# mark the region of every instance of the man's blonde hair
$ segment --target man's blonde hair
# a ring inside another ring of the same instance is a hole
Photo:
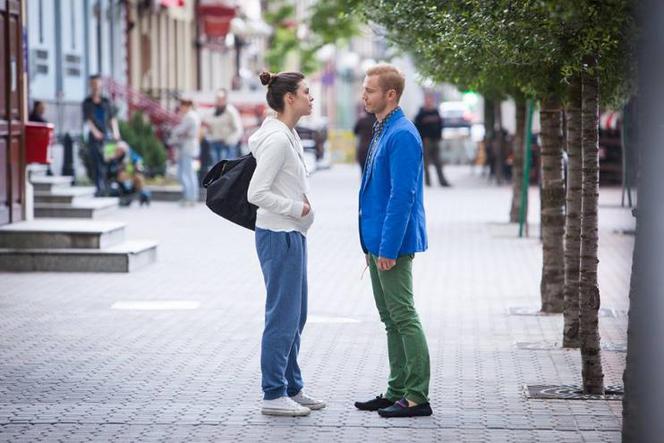
[[[375,75],[379,76],[379,83],[383,91],[386,92],[393,88],[396,92],[397,98],[397,102],[399,101],[405,86],[405,77],[401,70],[399,70],[396,66],[385,63],[380,63],[367,70],[366,75],[369,76]]]

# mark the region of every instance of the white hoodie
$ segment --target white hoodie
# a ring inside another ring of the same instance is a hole
[[[258,228],[280,232],[297,231],[305,235],[314,220],[313,210],[305,216],[301,217],[308,189],[308,175],[304,161],[302,144],[296,132],[288,128],[284,123],[273,117],[268,117],[261,126],[249,139],[249,149],[257,161],[257,165],[249,186],[247,194],[248,201],[258,207],[256,224]]]

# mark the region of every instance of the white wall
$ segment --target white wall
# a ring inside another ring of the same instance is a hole
[[[62,52],[63,99],[67,101],[82,101],[85,97],[86,87],[84,27],[84,12],[82,0],[61,0],[61,42]]]
[[[51,0],[29,0],[27,4],[27,23],[29,54],[28,68],[29,74],[29,96],[31,100],[54,100],[56,96],[56,84],[55,23],[53,18],[55,14],[55,2]],[[37,57],[45,54],[45,58]]]

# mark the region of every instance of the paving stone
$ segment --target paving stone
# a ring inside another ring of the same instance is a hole
[[[570,442],[619,442],[622,410],[620,402],[597,401],[529,400],[524,396],[523,385],[579,384],[581,370],[579,352],[554,349],[533,351],[514,348],[514,342],[559,343],[562,338],[562,316],[508,316],[509,306],[537,306],[541,265],[541,245],[536,238],[520,239],[495,235],[495,224],[503,222],[510,202],[510,188],[490,186],[466,168],[450,167],[447,172],[455,187],[425,189],[430,249],[414,261],[415,297],[430,347],[432,367],[431,401],[435,412],[433,417],[395,421],[353,409],[353,401],[370,398],[384,390],[388,371],[385,337],[372,298],[368,276],[361,277],[364,266],[356,232],[357,169],[338,166],[312,176],[312,201],[318,217],[309,237],[309,319],[303,336],[300,360],[308,391],[328,401],[328,407],[305,418],[277,418],[260,416],[260,344],[265,294],[252,233],[223,221],[201,205],[191,209],[155,201],[148,210],[131,207],[112,216],[127,224],[126,237],[156,239],[160,245],[159,262],[132,274],[0,274],[0,335],[0,441],[373,441],[419,440],[423,441]],[[616,234],[615,230],[634,227],[630,211],[610,205],[620,200],[620,189],[601,188],[599,281],[603,308],[619,312],[627,310],[633,237]],[[605,343],[626,343],[626,317],[600,317],[600,333]],[[624,352],[602,352],[606,385],[621,385],[625,360]],[[193,302],[197,309],[129,310],[111,309],[117,302]],[[530,223],[537,224],[537,191],[531,190]]]

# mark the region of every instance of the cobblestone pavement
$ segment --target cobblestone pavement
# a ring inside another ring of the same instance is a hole
[[[537,238],[517,239],[515,226],[506,224],[510,200],[510,188],[492,186],[467,167],[449,167],[447,173],[455,187],[427,189],[425,197],[431,250],[417,256],[414,265],[416,302],[427,333],[432,359],[432,417],[392,421],[352,408],[353,400],[366,399],[384,390],[387,372],[386,342],[373,302],[356,232],[358,170],[340,165],[311,177],[317,220],[310,234],[310,309],[300,354],[307,391],[328,401],[328,407],[305,418],[275,418],[260,415],[259,349],[264,299],[262,280],[251,233],[221,220],[202,205],[192,209],[159,202],[149,208],[120,210],[106,218],[130,222],[127,236],[159,240],[158,263],[130,274],[0,274],[0,441],[359,441],[532,442],[620,441],[621,402],[528,400],[522,391],[525,384],[565,384],[581,382],[579,351],[516,349],[515,342],[561,342],[562,316],[509,316],[509,307],[538,307],[541,247]],[[620,207],[620,189],[600,190],[600,285],[603,308],[626,311],[633,238],[615,232],[635,225],[629,211]],[[611,346],[625,344],[626,318],[620,315],[600,319],[602,340]],[[625,353],[605,351],[602,355],[607,385],[621,385]],[[537,233],[537,192],[531,189],[530,234]],[[155,304],[126,305],[136,302],[176,302],[167,310],[146,310]]]

